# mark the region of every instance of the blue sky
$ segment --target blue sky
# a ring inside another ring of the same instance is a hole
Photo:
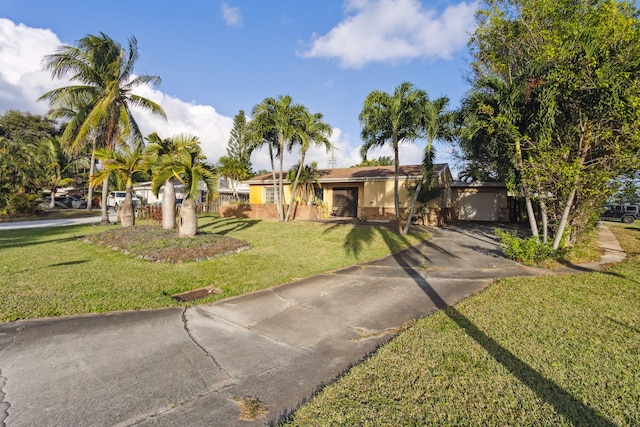
[[[124,45],[131,36],[137,37],[140,56],[136,66],[136,73],[158,75],[162,78],[161,86],[142,88],[137,92],[162,104],[170,118],[167,122],[142,114],[135,115],[145,133],[156,131],[164,138],[183,131],[199,135],[210,162],[224,155],[233,116],[242,108],[249,114],[253,106],[265,98],[287,94],[313,112],[321,112],[334,131],[336,166],[347,167],[359,162],[360,130],[358,116],[364,99],[371,90],[391,91],[404,80],[427,91],[432,99],[446,94],[451,100],[451,107],[456,107],[467,89],[465,78],[468,67],[467,39],[474,26],[473,14],[479,3],[454,1],[382,0],[308,1],[277,0],[213,1],[195,0],[177,1],[116,0],[106,3],[64,0],[45,2],[38,0],[0,0],[0,112],[15,109],[42,114],[48,109],[46,103],[34,101],[43,93],[66,83],[53,80],[41,70],[41,58],[62,44],[73,44],[85,35],[103,32]],[[419,163],[424,142],[402,146],[401,164]],[[319,161],[320,167],[329,167],[330,155],[316,149],[307,158]],[[252,159],[255,169],[269,169],[265,153],[255,153]],[[441,143],[437,160],[450,162],[450,147]],[[296,163],[297,153],[285,154],[285,164]],[[392,154],[389,150],[371,152],[370,158]]]

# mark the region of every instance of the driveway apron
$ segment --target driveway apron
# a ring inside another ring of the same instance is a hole
[[[0,425],[13,426],[125,425],[240,426],[270,424],[292,411],[317,391],[391,338],[404,323],[455,303],[485,288],[495,277],[540,274],[539,270],[524,267],[507,259],[501,254],[492,226],[475,225],[438,228],[429,240],[391,256],[249,294],[187,309],[171,309],[24,321],[0,325]],[[268,412],[262,419],[242,420],[239,403],[248,396],[264,403]]]

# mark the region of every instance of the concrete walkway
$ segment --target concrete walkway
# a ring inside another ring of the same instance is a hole
[[[24,321],[0,325],[0,425],[13,426],[153,425],[166,426],[244,426],[269,424],[293,410],[317,390],[391,338],[398,328],[410,319],[426,315],[485,289],[495,277],[544,274],[548,272],[522,266],[502,257],[492,226],[468,225],[438,229],[428,241],[389,257],[249,294],[183,310],[178,308]],[[605,253],[602,264],[568,267],[565,272],[602,268],[606,264],[620,261],[623,255],[612,234],[604,227],[601,232]],[[246,397],[257,398],[270,411],[265,418],[251,422],[240,420],[239,400]]]

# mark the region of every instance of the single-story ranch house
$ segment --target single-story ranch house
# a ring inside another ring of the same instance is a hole
[[[300,200],[299,196],[293,198],[295,208],[292,216],[296,219],[308,220],[338,218],[357,218],[370,221],[390,221],[395,219],[394,198],[394,166],[380,166],[378,167],[363,167],[319,169],[313,186],[314,190],[307,193],[306,200]],[[502,183],[466,183],[453,181],[448,164],[436,164],[432,184],[440,189],[438,196],[426,203],[426,209],[418,209],[424,204],[416,203],[416,213],[424,212],[423,223],[438,225],[453,221],[508,221],[507,187]],[[252,178],[245,182],[249,185],[249,204],[229,204],[221,206],[220,215],[228,217],[277,218],[274,194],[273,175],[269,173]],[[400,204],[403,216],[407,214],[411,201],[407,185],[421,179],[421,165],[416,165],[399,166]],[[285,204],[291,203],[291,182],[284,180]]]

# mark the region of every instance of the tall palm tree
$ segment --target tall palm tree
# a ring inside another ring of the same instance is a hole
[[[425,92],[414,87],[411,83],[403,82],[390,94],[382,91],[374,90],[366,97],[359,118],[362,127],[361,136],[364,141],[361,151],[362,158],[366,159],[367,153],[372,147],[390,145],[394,153],[394,204],[398,233],[404,233],[400,218],[399,195],[399,154],[398,147],[400,143],[413,141],[420,135],[421,113]]]
[[[97,35],[88,35],[78,41],[77,46],[61,46],[56,53],[44,57],[44,69],[50,71],[54,78],[67,77],[80,84],[58,88],[42,95],[40,99],[48,99],[53,117],[63,117],[70,120],[62,136],[63,140],[74,150],[80,150],[82,145],[94,140],[98,147],[108,148],[114,153],[117,141],[131,140],[140,143],[144,142],[131,110],[132,106],[142,108],[166,118],[161,106],[148,99],[131,93],[136,87],[148,84],[160,84],[159,76],[134,75],[134,65],[138,57],[137,41],[134,36],[130,38],[126,49],[102,32]],[[103,181],[102,198],[102,224],[109,224],[106,202],[108,190],[108,178]]]
[[[216,177],[206,166],[204,161],[206,157],[202,151],[198,138],[192,135],[182,134],[173,137],[175,144],[179,147],[173,156],[166,159],[164,164],[156,170],[152,184],[152,191],[157,194],[161,185],[172,177],[183,185],[184,197],[180,210],[179,237],[192,237],[196,235],[197,229],[197,215],[195,207],[196,199],[200,192],[199,183],[203,181],[209,191],[209,198],[216,190]]]
[[[133,190],[133,175],[137,172],[141,172],[145,171],[144,156],[144,149],[141,145],[134,148],[125,145],[117,150],[109,148],[103,148],[96,150],[96,158],[102,162],[102,169],[95,173],[90,180],[90,184],[97,185],[109,179],[110,174],[114,173],[118,175],[120,179],[126,183],[125,188],[126,194],[125,199],[121,213],[121,223],[124,228],[135,225],[135,219],[132,196]]]
[[[331,148],[331,144],[329,140],[332,130],[330,126],[323,121],[323,115],[320,113],[312,114],[305,112],[301,121],[303,131],[294,137],[291,144],[292,146],[296,141],[300,151],[300,160],[296,174],[292,185],[291,192],[292,198],[295,193],[304,167],[305,155],[312,144],[325,148],[328,153]],[[289,220],[292,211],[293,201],[289,205],[285,219],[285,222]]]
[[[277,178],[276,191],[276,201],[280,221],[286,221],[284,210],[285,203],[283,185],[285,172],[283,168],[285,149],[289,147],[292,141],[302,139],[303,131],[302,123],[308,111],[303,105],[295,104],[289,95],[280,95],[277,99],[267,98],[253,108],[252,112],[254,125],[263,141],[268,141],[264,136],[275,137],[276,146],[271,148],[270,154],[279,157],[279,173],[277,177],[273,166],[274,183]]]
[[[147,170],[151,171],[152,181],[152,188],[156,196],[158,195],[160,188],[164,186],[162,198],[162,221],[163,229],[170,230],[176,228],[176,205],[175,186],[176,176],[174,171],[177,159],[181,150],[189,146],[198,144],[198,137],[187,135],[177,135],[171,138],[161,139],[156,132],[152,132],[146,139],[149,144],[146,150],[145,159]],[[169,173],[161,173],[166,169]]]
[[[449,101],[449,97],[441,97],[431,101],[426,94],[422,102],[421,126],[422,130],[422,137],[426,139],[427,143],[425,147],[422,163],[422,178],[418,183],[411,201],[408,217],[403,230],[405,234],[408,232],[415,206],[421,190],[430,190],[432,183],[434,170],[435,150],[433,146],[435,139],[443,139],[450,138],[451,134],[454,116],[453,113],[446,110]]]

